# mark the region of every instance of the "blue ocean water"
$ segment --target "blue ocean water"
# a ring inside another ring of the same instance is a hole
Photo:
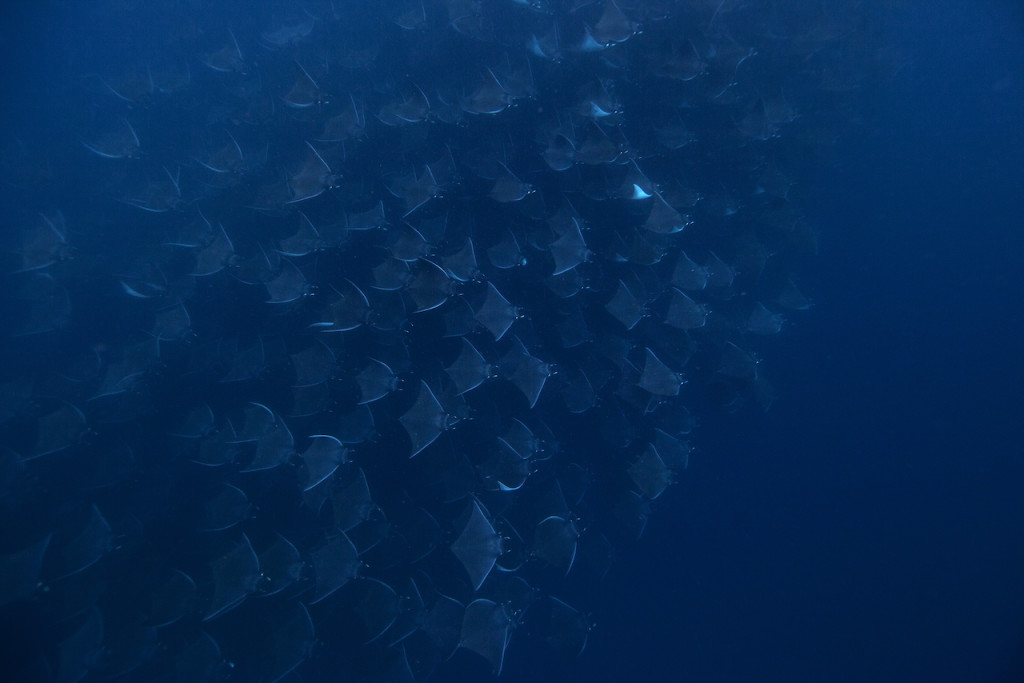
[[[1018,228],[1023,211],[1024,13],[1012,2],[905,4],[876,29],[902,65],[888,80],[871,84],[871,96],[826,160],[808,159],[794,190],[817,230],[818,254],[801,276],[814,308],[788,317],[783,333],[762,350],[778,398],[766,413],[748,405],[736,412],[703,412],[689,467],[662,496],[639,542],[618,549],[607,578],[572,590],[594,598],[588,612],[595,626],[583,656],[570,660],[513,633],[501,679],[568,681],[865,681],[1011,681],[1024,679],[1024,546],[1024,456],[1020,411],[1024,362],[1018,344],[1024,330],[1024,233]],[[3,76],[8,93],[35,93],[41,78],[68,78],[75,61],[109,67],[120,53],[120,37],[136,29],[109,19],[78,43],[75,27],[92,16],[81,4],[55,16],[24,8],[17,35],[7,31],[3,53],[18,65]],[[16,97],[11,129],[60,130],[63,83],[49,82],[38,97]],[[46,182],[65,182],[63,203],[95,201],[76,189],[76,174],[88,173],[88,159],[69,168],[45,170]],[[451,664],[445,680],[493,680],[476,656],[461,652]],[[88,333],[132,326],[119,316],[100,314]],[[245,25],[244,8],[196,21]],[[59,148],[69,131],[63,129],[52,144]]]
[[[1024,14],[1017,3],[907,3],[886,34],[908,63],[891,82],[876,92],[860,129],[842,141],[834,166],[825,166],[808,192],[820,230],[820,261],[815,265],[816,307],[789,328],[772,361],[781,396],[767,414],[723,417],[681,481],[671,514],[653,516],[644,544],[654,553],[636,564],[649,578],[615,594],[615,613],[596,630],[584,680],[805,681],[1024,681],[1024,545],[1024,428],[1021,423],[1024,319],[1024,168],[1021,164],[1024,136]]]

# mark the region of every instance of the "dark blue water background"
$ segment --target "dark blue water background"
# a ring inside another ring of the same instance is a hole
[[[889,31],[892,47],[907,57],[907,65],[874,97],[861,129],[843,139],[833,166],[821,166],[817,181],[802,189],[820,232],[820,258],[813,276],[817,306],[790,326],[767,362],[781,396],[767,414],[728,415],[704,427],[699,451],[666,506],[651,518],[642,555],[630,557],[611,580],[616,584],[577,680],[810,681],[1024,681],[1024,203],[1024,12],[1016,2],[909,2]]]
[[[816,307],[791,321],[764,364],[780,396],[768,413],[748,411],[703,420],[690,470],[664,495],[636,551],[620,551],[614,571],[595,590],[603,594],[589,648],[581,660],[568,664],[512,641],[503,680],[641,681],[1024,681],[1024,181],[1024,13],[1016,2],[908,2],[894,23],[883,28],[907,63],[889,83],[878,85],[861,122],[842,138],[833,160],[805,171],[798,191],[820,233],[820,258],[803,279]],[[8,116],[44,129],[61,121],[38,78],[65,73],[78,57],[116,53],[119,25],[95,27],[88,44],[77,43],[76,22],[90,15],[81,3],[67,3],[58,14],[8,8],[2,46],[4,92],[39,94],[16,102]]]

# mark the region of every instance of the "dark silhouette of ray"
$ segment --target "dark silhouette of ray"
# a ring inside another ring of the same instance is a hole
[[[271,280],[265,283],[268,296],[267,303],[276,304],[284,304],[296,301],[309,293],[309,283],[299,268],[287,259],[281,259],[281,271]]]
[[[242,490],[230,484],[224,484],[214,496],[206,501],[202,516],[197,527],[199,532],[210,532],[226,530],[238,524],[248,517],[251,509],[251,505],[247,496]]]
[[[294,453],[294,439],[285,422],[265,405],[253,403],[247,407],[245,423],[239,431],[238,442],[243,443],[247,442],[255,444],[254,452],[241,471],[250,472],[272,469],[285,463]]]
[[[156,88],[153,77],[148,66],[143,69],[130,71],[111,78],[97,77],[103,87],[117,98],[130,105],[147,105],[151,103]]]
[[[411,447],[410,457],[414,457],[437,439],[439,435],[450,426],[450,418],[436,398],[434,394],[425,382],[421,381],[419,394],[415,404],[399,419],[409,436]]]
[[[682,231],[690,222],[664,200],[661,194],[655,193],[649,214],[644,226],[650,232],[663,235],[672,234]]]
[[[304,563],[298,550],[290,541],[278,534],[272,544],[258,554],[258,558],[261,574],[258,591],[261,596],[270,596],[280,593],[301,579]]]
[[[277,420],[273,411],[265,405],[257,402],[251,402],[242,410],[241,419],[238,423],[236,443],[256,442],[273,431]]]
[[[221,616],[240,605],[249,595],[255,592],[259,579],[259,567],[258,558],[245,534],[241,534],[241,539],[232,545],[230,549],[211,563],[214,582],[214,595],[203,618],[204,623]]]
[[[409,285],[412,275],[409,263],[392,257],[389,257],[373,268],[373,287],[380,290],[393,291],[399,290]]]
[[[551,225],[560,236],[549,245],[549,251],[554,259],[555,265],[553,275],[559,275],[571,270],[585,261],[590,257],[591,253],[587,246],[580,229],[578,221],[574,218],[570,218],[570,220],[557,226]]]
[[[660,73],[666,77],[682,81],[690,81],[705,73],[708,66],[699,53],[691,40],[687,39],[681,39],[673,42],[667,54],[663,56],[659,67]]]
[[[399,611],[391,625],[383,635],[383,641],[392,646],[407,640],[414,636],[418,639],[422,639],[423,635],[420,629],[427,615],[427,608],[420,591],[415,580],[410,578],[404,585],[400,585],[396,592],[399,600]]]
[[[296,257],[305,256],[322,248],[325,243],[318,230],[304,213],[299,212],[299,226],[295,233],[279,242],[278,250],[283,256]]]
[[[345,534],[340,531],[322,547],[312,553],[313,564],[316,578],[314,593],[308,604],[313,605],[327,598],[357,576],[360,565],[356,548]]]
[[[176,569],[169,569],[150,597],[147,613],[147,626],[158,628],[175,623],[193,611],[198,592],[197,586],[191,577]]]
[[[632,293],[624,282],[620,280],[616,292],[605,306],[606,310],[629,330],[633,329],[646,314],[645,304]]]
[[[462,348],[458,357],[445,370],[455,386],[456,394],[460,396],[476,388],[493,375],[493,368],[472,344],[464,337],[461,341]]]
[[[29,546],[20,550],[0,555],[0,606],[6,605],[17,600],[28,599],[39,586],[39,576],[44,556],[50,543],[51,536],[47,535]]]
[[[686,381],[682,374],[673,371],[660,360],[650,349],[646,348],[642,371],[637,385],[643,389],[657,396],[678,396],[680,386]]]
[[[708,287],[723,289],[732,286],[736,275],[735,270],[713,252],[710,252],[708,261],[705,267],[708,273]]]
[[[624,42],[634,35],[639,29],[639,25],[626,17],[614,0],[605,0],[599,21],[590,29],[591,35],[596,42],[603,45],[611,45]]]
[[[298,45],[306,41],[313,31],[316,24],[316,17],[304,12],[304,16],[293,23],[285,23],[270,31],[264,31],[260,33],[260,39],[263,44],[271,48],[280,49]]]
[[[523,487],[530,473],[530,463],[522,457],[503,441],[499,439],[497,448],[482,462],[476,468],[485,488],[491,491],[516,491]]]
[[[359,386],[360,392],[359,405],[368,404],[384,398],[398,387],[399,380],[397,376],[387,364],[371,358],[368,365],[356,375],[356,380]]]
[[[597,394],[585,373],[577,369],[573,369],[565,378],[561,390],[561,394],[567,409],[571,412],[577,414],[585,413],[597,404]]]
[[[433,247],[420,231],[403,220],[388,234],[388,248],[393,258],[402,261],[412,263],[428,255]]]
[[[346,445],[359,444],[374,438],[376,434],[375,420],[372,413],[366,405],[359,405],[351,410],[339,415],[331,430],[333,435]]]
[[[269,638],[269,648],[260,652],[259,662],[250,673],[255,676],[259,676],[259,680],[274,681],[286,680],[312,654],[316,640],[316,633],[314,625],[306,606],[297,600],[289,600],[276,605],[261,616],[258,623],[249,625],[254,631]],[[246,675],[244,668],[239,674]]]
[[[336,296],[323,313],[323,321],[315,323],[311,326],[326,332],[345,332],[356,329],[365,323],[369,315],[370,303],[366,296],[361,289],[349,280],[344,280],[332,287]]]
[[[84,434],[87,428],[86,416],[77,407],[70,403],[66,403],[55,410],[40,417],[37,422],[37,437],[29,458],[37,458],[58,452],[76,444]]]
[[[498,163],[501,171],[488,196],[497,202],[502,203],[507,203],[518,202],[522,200],[535,189],[529,184],[524,182],[514,175],[503,163]]]
[[[459,643],[460,647],[467,649],[483,657],[491,666],[493,675],[497,676],[501,673],[505,654],[511,635],[513,621],[504,606],[487,599],[477,599],[466,606]]]
[[[647,498],[652,500],[657,498],[672,482],[672,475],[671,471],[662,460],[657,450],[653,446],[649,446],[633,462],[628,469],[629,476],[640,493]]]
[[[347,226],[348,230],[359,232],[363,231],[367,231],[386,226],[388,223],[382,200],[367,210],[347,214]]]
[[[495,115],[505,110],[511,104],[511,99],[493,74],[489,69],[485,69],[485,74],[482,81],[477,86],[472,93],[465,97],[461,98],[461,107],[464,112],[476,115]]]
[[[326,190],[334,187],[338,179],[320,153],[311,144],[307,142],[309,153],[304,164],[297,172],[290,176],[287,184],[292,197],[286,202],[292,204],[302,202],[317,197]]]
[[[182,197],[180,183],[180,169],[174,174],[165,166],[161,168],[162,173],[157,173],[155,178],[149,177],[146,182],[132,189],[122,200],[125,203],[151,213],[161,213],[181,208],[185,203]]]
[[[218,229],[214,231],[214,239],[196,255],[196,262],[191,274],[197,276],[209,276],[219,272],[232,263],[235,253],[233,244],[222,226],[218,226]]]
[[[139,138],[130,122],[122,117],[108,128],[89,140],[82,140],[82,144],[91,152],[103,158],[110,159],[129,159],[136,158],[141,154]]]
[[[498,439],[522,460],[528,460],[538,454],[543,448],[543,443],[528,426],[518,419],[513,418],[508,427]]]
[[[706,310],[683,292],[673,287],[669,295],[669,303],[664,322],[668,325],[681,330],[690,330],[699,328],[704,326],[707,318]]]
[[[484,301],[474,313],[474,318],[490,332],[496,341],[500,340],[512,325],[517,317],[517,310],[492,284],[488,282],[488,290]]]
[[[396,177],[388,186],[390,192],[404,203],[405,210],[401,218],[412,220],[411,216],[432,201],[440,196],[443,189],[434,176],[429,165],[425,165],[422,173]]]
[[[399,291],[369,290],[370,308],[369,325],[376,330],[384,333],[397,331],[405,328],[408,322],[408,313],[406,305],[406,298]]]
[[[399,616],[401,607],[401,599],[392,587],[381,581],[369,578],[361,578],[355,580],[347,587],[339,608],[341,614],[354,633],[354,637],[361,643],[369,643],[377,641],[389,630]]]
[[[60,642],[58,648],[58,659],[55,679],[59,683],[73,683],[82,679],[98,665],[101,646],[104,639],[104,625],[102,615],[98,608],[92,607],[86,611],[84,616],[79,619],[74,631]]]
[[[324,95],[319,86],[306,69],[296,61],[295,66],[295,80],[290,90],[281,99],[287,106],[298,109],[304,109],[317,106],[324,103]]]
[[[249,344],[239,350],[237,342],[229,346],[231,352],[230,359],[230,366],[227,373],[220,378],[219,382],[237,382],[255,378],[262,372],[265,366],[265,349],[262,337],[257,337]]]
[[[465,611],[465,607],[453,598],[439,594],[430,608],[425,617],[421,628],[431,644],[438,652],[441,659],[449,659],[459,647],[461,636],[461,632]]]
[[[477,502],[473,501],[470,506],[468,518],[459,535],[451,546],[452,553],[456,556],[466,571],[474,591],[479,590],[490,573],[501,551],[501,539]]]
[[[312,344],[302,351],[291,355],[291,362],[295,377],[293,386],[299,387],[308,386],[321,383],[328,379],[333,371],[336,360],[334,354],[328,346],[318,340],[314,340]]]
[[[533,532],[532,554],[541,559],[559,572],[563,576],[568,574],[572,567],[575,559],[579,534],[571,520],[556,516],[549,516],[538,523]]]
[[[159,341],[182,341],[191,331],[191,317],[183,303],[178,303],[164,308],[157,312],[151,335]]]
[[[225,465],[234,461],[238,455],[237,436],[230,422],[225,421],[225,423],[214,429],[201,440],[198,449],[191,458],[194,463],[209,467],[216,467]]]
[[[467,238],[462,247],[454,253],[442,257],[441,261],[446,271],[452,278],[461,282],[466,282],[477,278],[480,274],[472,239]]]
[[[244,170],[245,156],[239,144],[230,131],[226,131],[227,140],[217,148],[209,151],[204,151],[197,155],[195,160],[204,168],[214,174],[214,182],[222,182],[228,185],[233,184],[234,178]]]
[[[622,495],[611,509],[621,533],[626,537],[636,540],[640,539],[645,529],[650,512],[650,506],[648,501],[632,490]]]
[[[811,301],[801,292],[792,280],[788,279],[775,299],[775,303],[782,308],[793,311],[801,311],[809,309],[812,305]]]
[[[503,355],[499,363],[499,374],[517,387],[526,399],[528,406],[532,409],[536,404],[548,378],[554,373],[551,365],[531,355],[518,338],[513,337],[513,344],[511,349]]]
[[[330,435],[311,435],[312,442],[309,446],[300,456],[304,466],[305,477],[302,485],[304,491],[308,491],[330,478],[337,469],[345,460],[346,450],[338,439]]]
[[[569,315],[555,327],[561,340],[563,348],[574,348],[592,340],[592,336],[583,313],[583,309],[579,307],[575,307]]]
[[[20,267],[14,272],[26,272],[46,268],[63,260],[71,255],[71,247],[67,240],[67,229],[63,215],[59,210],[51,214],[41,213],[39,221],[23,231],[18,252],[21,259]]]
[[[686,442],[660,429],[655,429],[655,440],[652,445],[661,460],[670,468],[675,471],[685,469],[688,465],[690,453],[690,447]]]
[[[578,657],[583,654],[593,625],[586,617],[573,607],[554,597],[548,596],[540,607],[543,611],[544,639],[548,644],[571,657]]]
[[[560,134],[556,134],[543,153],[542,156],[545,162],[553,171],[565,171],[573,167],[576,157],[576,148],[573,142],[567,136]]]
[[[676,116],[675,118],[670,118],[654,128],[655,134],[660,145],[669,150],[679,150],[695,142],[700,138],[688,128],[680,117]]]
[[[725,376],[742,380],[752,380],[757,374],[757,361],[755,357],[732,342],[727,342],[723,347],[720,361],[717,372]]]
[[[343,531],[348,531],[369,518],[374,508],[370,490],[365,475],[361,469],[357,468],[345,473],[344,477],[337,481],[331,494],[334,524]]]
[[[243,467],[242,472],[248,472],[275,468],[287,462],[294,454],[294,439],[290,431],[282,420],[278,416],[271,432],[261,437],[257,442],[256,453],[251,461]]]
[[[548,379],[553,373],[551,365],[537,357],[531,355],[517,338],[512,337],[512,347],[502,357],[498,365],[499,375],[512,382],[525,398],[529,408],[534,408]]]
[[[443,305],[453,293],[453,282],[443,269],[426,259],[419,259],[418,264],[418,270],[406,289],[415,304],[414,313],[421,313],[435,309]]]
[[[502,236],[501,240],[493,246],[487,249],[487,255],[489,260],[494,267],[499,269],[506,270],[520,267],[526,264],[527,260],[522,251],[519,243],[515,235],[509,231],[505,231]]]
[[[343,142],[348,139],[364,137],[366,127],[365,110],[362,102],[357,102],[354,94],[349,93],[349,105],[341,113],[329,118],[324,121],[320,135],[315,141],[320,142]]]
[[[204,60],[204,64],[215,71],[229,73],[245,73],[247,69],[241,50],[233,32],[229,29],[227,32],[230,39],[228,43],[219,49],[207,55]]]
[[[609,193],[611,197],[636,201],[645,200],[653,196],[654,186],[650,179],[641,171],[635,160],[625,167],[624,174],[619,181],[609,180]]]
[[[299,387],[291,387],[292,397],[291,407],[287,413],[287,417],[311,417],[327,410],[330,406],[332,398],[328,380],[316,384]]]
[[[745,331],[759,335],[774,335],[779,333],[782,329],[783,317],[770,311],[762,303],[756,303],[746,320],[744,327]]]

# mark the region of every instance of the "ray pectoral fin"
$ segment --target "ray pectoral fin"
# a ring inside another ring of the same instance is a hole
[[[80,143],[89,151],[103,158],[116,159],[123,158],[122,155],[104,151],[95,146],[95,145],[84,140],[80,140]]]
[[[411,446],[410,458],[416,456],[436,440],[446,428],[446,413],[427,384],[421,380],[419,393],[416,401],[413,405],[399,420],[408,434]]]

